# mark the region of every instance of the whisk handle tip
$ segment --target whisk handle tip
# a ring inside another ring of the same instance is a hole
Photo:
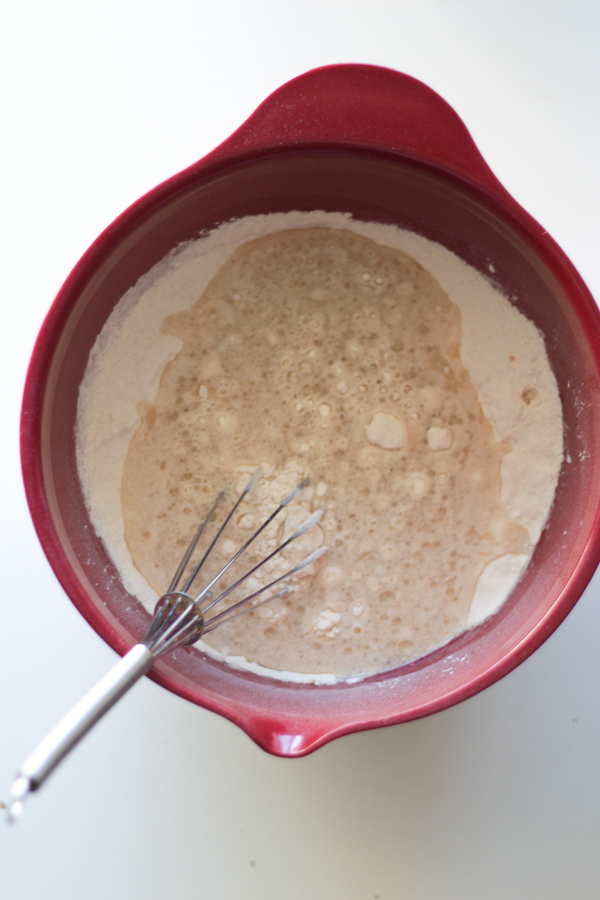
[[[20,818],[22,814],[25,800],[30,791],[36,789],[30,779],[23,774],[19,773],[13,783],[10,793],[6,816],[8,822],[12,824]]]

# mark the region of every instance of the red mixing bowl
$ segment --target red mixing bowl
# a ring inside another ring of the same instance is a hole
[[[75,267],[56,298],[37,339],[25,387],[21,430],[23,474],[32,517],[45,553],[69,597],[99,635],[121,655],[142,637],[150,616],[126,590],[89,520],[77,474],[74,433],[78,392],[92,346],[117,301],[137,280],[176,246],[231,219],[265,213],[315,209],[351,213],[355,218],[398,225],[442,244],[485,275],[493,259],[496,282],[542,333],[559,387],[564,413],[565,456],[553,509],[526,574],[496,615],[425,658],[357,683],[328,686],[296,685],[237,671],[191,647],[157,662],[150,677],[166,688],[235,722],[264,749],[283,756],[300,756],[345,733],[416,719],[457,703],[501,678],[531,654],[554,630],[578,600],[599,562],[600,316],[593,299],[573,266],[545,231],[510,196],[488,168],[460,119],[446,102],[420,82],[390,70],[365,65],[337,65],[311,71],[275,91],[235,133],[208,156],[145,195],[103,232]]]

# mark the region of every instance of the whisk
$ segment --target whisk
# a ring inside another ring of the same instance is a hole
[[[221,611],[215,610],[224,600],[288,545],[313,527],[321,518],[323,508],[309,515],[289,537],[224,590],[217,590],[217,584],[230,568],[285,507],[295,499],[308,482],[305,478],[282,499],[277,507],[220,570],[195,597],[189,593],[208,558],[237,509],[262,476],[259,469],[252,477],[217,531],[204,554],[184,580],[199,542],[225,495],[224,490],[219,494],[212,508],[196,532],[177,569],[166,594],[158,600],[151,623],[141,642],[133,647],[76,705],[38,746],[21,767],[12,786],[8,807],[8,817],[11,822],[21,815],[26,796],[40,787],[53,770],[99,720],[152,666],[159,657],[178,648],[194,644],[204,635],[262,604],[279,598],[295,589],[288,584],[280,584],[319,558],[328,548],[320,547],[281,575]]]

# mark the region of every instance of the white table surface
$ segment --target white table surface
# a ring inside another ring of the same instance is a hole
[[[18,458],[19,405],[27,363],[41,321],[63,279],[96,235],[136,197],[215,147],[278,85],[312,67],[335,62],[365,62],[389,66],[416,76],[443,95],[461,115],[495,174],[567,252],[596,297],[600,297],[600,51],[600,5],[594,0],[328,0],[231,2],[124,0],[6,3],[0,24],[2,111],[0,222],[3,254],[1,353],[1,507],[0,800],[6,800],[14,772],[45,732],[115,660],[115,655],[87,625],[59,587],[37,543],[24,498]],[[173,696],[145,678],[28,804],[22,821],[12,829],[0,820],[0,895],[6,900],[199,897],[304,900],[507,900],[597,900],[600,894],[600,584],[597,576],[565,623],[535,655],[503,681],[458,707],[419,722],[343,738],[299,761],[270,758],[229,722]]]

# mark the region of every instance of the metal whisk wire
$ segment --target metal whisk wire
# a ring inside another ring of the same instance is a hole
[[[206,615],[274,557],[316,524],[323,513],[322,508],[309,515],[295,531],[271,552],[225,589],[213,596],[218,582],[283,509],[295,499],[308,482],[305,478],[284,497],[277,507],[195,597],[188,593],[237,509],[259,480],[262,471],[256,470],[214,536],[207,549],[184,582],[182,590],[177,589],[189,566],[200,541],[225,495],[224,490],[219,494],[208,515],[198,528],[179,565],[166,593],[157,602],[151,623],[141,642],[133,647],[114,667],[57,725],[23,764],[13,784],[9,799],[8,818],[12,822],[21,814],[26,796],[39,788],[58,764],[77,744],[101,717],[150,669],[157,658],[177,648],[193,644],[204,634],[212,631],[262,604],[283,597],[295,588],[284,584],[273,595],[268,592],[320,557],[328,548],[321,547],[309,554],[300,562],[207,620]]]
[[[180,591],[177,586],[184,576],[199,542],[225,494],[220,493],[208,515],[198,528],[178,567],[167,594],[158,601],[151,624],[142,641],[156,657],[177,647],[192,644],[204,634],[210,632],[256,607],[286,594],[292,589],[286,586],[275,594],[264,598],[257,604],[253,601],[319,558],[328,548],[320,547],[284,573],[207,620],[206,614],[242,585],[262,567],[316,524],[324,513],[322,508],[310,514],[292,534],[227,588],[212,598],[213,589],[227,572],[288,504],[294,500],[308,483],[308,479],[304,479],[282,499],[277,507],[262,523],[218,572],[207,583],[194,598],[190,594],[192,586],[233,516],[244,499],[260,479],[262,473],[259,468],[249,481],[216,533],[204,554],[195,566]]]

